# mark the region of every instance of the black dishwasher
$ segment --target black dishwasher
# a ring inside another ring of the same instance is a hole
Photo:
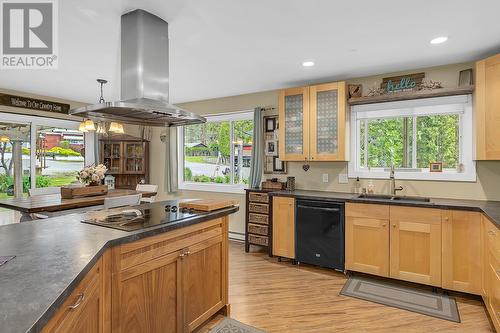
[[[340,271],[344,271],[344,209],[344,203],[326,201],[310,200],[297,200],[296,205],[296,258],[298,262],[306,263],[335,269]]]

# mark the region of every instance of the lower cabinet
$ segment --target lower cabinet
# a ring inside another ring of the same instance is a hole
[[[441,215],[440,210],[434,209],[392,206],[390,209],[390,277],[403,280],[435,286],[441,286]]]
[[[130,333],[185,333],[192,332],[217,313],[228,314],[228,216],[113,247],[104,254],[45,327],[42,332],[101,333],[117,332]]]
[[[75,289],[63,304],[61,308],[48,323],[41,332],[46,333],[64,333],[68,332],[77,333],[96,333],[103,332],[103,303],[104,305],[102,282],[102,259],[98,262]]]
[[[346,203],[346,220],[345,237],[346,241],[345,258],[345,264],[347,270],[358,271],[380,276],[389,277],[389,206],[385,205]]]
[[[484,262],[485,267],[484,274],[484,292],[483,299],[491,319],[498,333],[500,330],[500,233],[497,227],[491,223],[488,219],[483,216],[482,221],[483,238],[484,242],[483,246]]]
[[[112,309],[112,332],[133,333],[133,332],[170,333],[191,332],[212,316],[226,307],[228,302],[227,287],[227,218],[222,218],[164,234],[113,248]]]
[[[273,197],[273,216],[272,214],[273,222],[273,227],[272,234],[273,232],[272,247],[273,249],[272,254],[276,256],[289,258],[291,259],[295,259],[295,199],[288,197]]]

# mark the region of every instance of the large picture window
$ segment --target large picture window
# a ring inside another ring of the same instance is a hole
[[[240,190],[248,185],[253,141],[253,111],[205,117],[208,123],[185,126],[179,130],[180,146],[182,150],[179,155],[180,161],[180,187],[186,189],[211,190],[222,191],[226,190],[231,192]]]
[[[394,166],[400,179],[423,179],[475,181],[475,167],[472,154],[472,107],[469,95],[406,101],[354,106],[351,111],[351,153],[353,157],[349,164],[349,173],[350,177],[384,178],[388,177],[388,170]],[[431,172],[430,167],[431,163],[438,163],[443,167],[441,172]]]

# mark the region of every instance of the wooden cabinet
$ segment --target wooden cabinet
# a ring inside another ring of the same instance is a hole
[[[390,209],[390,221],[391,225],[390,230],[390,277],[403,280],[435,286],[441,286],[441,214],[440,210],[436,209],[405,207],[400,207],[392,206]]]
[[[477,212],[449,210],[442,210],[442,287],[446,289],[460,291],[479,295],[483,293],[482,288],[481,274],[482,270],[481,231],[481,214]]]
[[[286,258],[295,259],[295,202],[294,198],[284,197],[273,197],[273,245],[272,243],[273,251],[273,255]]]
[[[281,121],[279,130],[280,134],[279,145],[280,159],[287,161],[346,161],[345,133],[346,121],[346,82],[336,82],[306,87],[285,89],[280,92],[279,113]]]
[[[100,163],[104,164],[108,169],[107,174],[112,174],[115,178],[115,188],[128,189],[135,189],[137,184],[141,182],[149,183],[149,143],[145,140],[124,134],[110,136],[100,140]]]
[[[387,277],[389,276],[389,206],[383,205],[378,205],[346,203],[346,251],[345,261],[346,269],[356,271]]]
[[[227,217],[225,217],[170,232],[113,248],[112,309],[112,332],[130,333],[135,332],[163,332],[168,333],[191,332],[216,313],[226,308],[228,303],[227,242]]]
[[[483,299],[491,319],[497,331],[500,331],[500,232],[496,226],[485,217],[483,215],[482,220],[482,228],[484,244],[483,243],[484,257],[484,273],[483,277],[484,289]]]
[[[279,129],[280,136],[279,139],[279,151],[280,159],[286,161],[303,161],[309,159],[309,123],[310,119],[309,102],[309,87],[303,87],[299,88],[291,88],[280,91],[279,113],[279,117],[281,125]]]
[[[77,333],[94,333],[109,332],[109,328],[104,326],[104,294],[102,264],[102,258],[85,277],[63,304],[60,309],[43,329],[42,333],[64,333],[68,332]]]
[[[477,62],[475,67],[475,95],[474,101],[475,105],[476,143],[476,158],[479,160],[500,160],[500,125],[500,94],[497,92],[500,91],[500,54]]]

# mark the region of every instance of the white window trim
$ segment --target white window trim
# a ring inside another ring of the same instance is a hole
[[[460,116],[460,141],[459,145],[460,155],[460,159],[459,163],[463,163],[464,172],[460,172],[450,169],[445,169],[441,172],[401,170],[396,169],[395,174],[395,179],[408,180],[454,181],[467,182],[474,182],[477,180],[476,169],[473,152],[473,118],[472,95],[462,95],[458,96],[452,96],[415,100],[362,105],[351,108],[350,136],[351,148],[350,153],[352,158],[348,163],[348,174],[349,178],[358,178],[387,179],[390,175],[390,170],[387,168],[364,168],[360,166],[360,155],[358,154],[360,145],[360,139],[359,135],[360,127],[360,122],[357,118],[356,112],[365,112],[377,111],[377,115],[384,117],[390,116],[386,110],[393,109],[397,109],[402,110],[401,114],[405,116],[410,115],[407,108],[412,108],[424,110],[429,106],[443,104],[463,104],[463,112]],[[413,158],[415,159],[416,149],[414,149],[414,154]],[[416,134],[414,129],[413,133]]]
[[[184,182],[184,127],[180,127],[177,129],[178,141],[178,171],[179,189],[184,190],[214,192],[229,193],[244,194],[249,185],[242,184],[226,184],[210,183],[188,182]],[[254,110],[244,110],[244,111],[211,115],[205,115],[207,122],[231,121],[244,120],[253,120]],[[231,183],[233,180],[234,171],[233,168],[234,166],[232,162],[230,166],[231,170]],[[231,149],[231,162],[234,161],[232,157],[233,153]],[[233,142],[232,138],[229,142]],[[230,131],[230,132],[232,136],[232,131]]]
[[[61,119],[40,117],[14,113],[6,113],[0,112],[0,122],[9,122],[30,125],[30,147],[36,147],[36,130],[38,126],[45,126],[58,127],[78,130],[80,122]],[[94,135],[90,133],[84,133],[85,154],[84,165],[90,165],[95,163],[94,144]],[[31,149],[30,158],[30,166],[31,188],[36,188],[36,149]]]

